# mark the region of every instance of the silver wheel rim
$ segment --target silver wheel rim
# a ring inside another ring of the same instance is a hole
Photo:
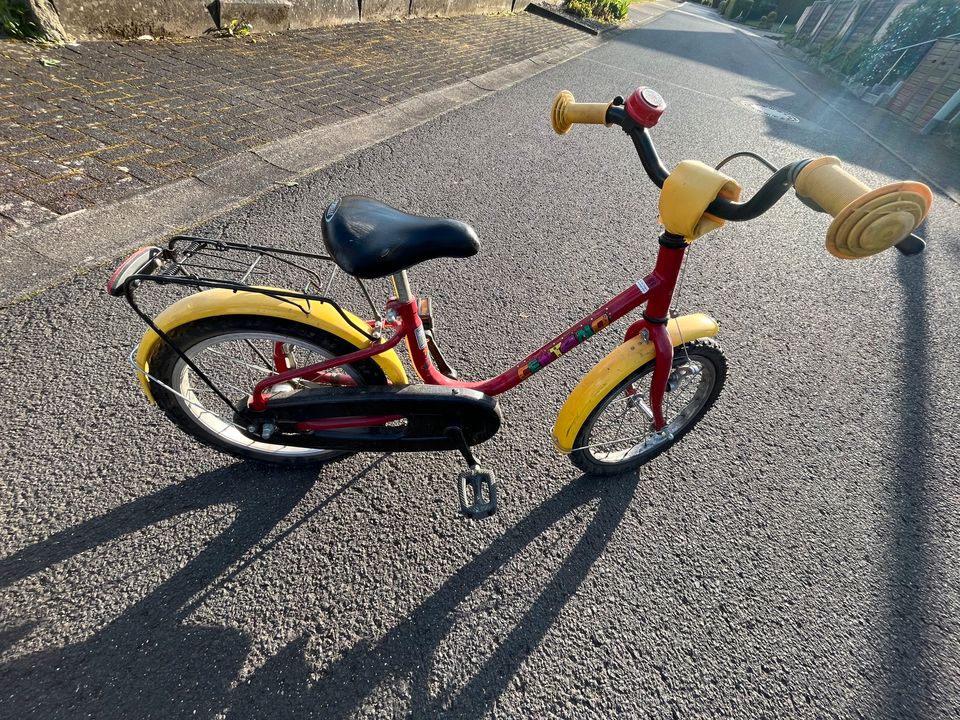
[[[302,367],[335,357],[329,351],[307,342],[281,333],[259,332],[234,332],[215,336],[197,343],[186,350],[187,357],[201,369],[228,398],[239,400],[250,393],[257,381],[277,372],[273,369],[273,345],[278,342],[285,344],[288,356],[293,362],[292,367]],[[249,438],[233,423],[232,412],[190,368],[182,358],[178,358],[173,369],[171,385],[181,396],[173,396],[183,412],[207,432],[241,451],[254,452],[280,458],[321,458],[342,453],[342,451],[280,445],[256,441]],[[363,384],[362,380],[353,368],[346,367],[339,369],[359,384]]]
[[[653,373],[652,367],[615,393],[611,393],[603,402],[589,429],[583,446],[595,462],[606,465],[613,465],[649,456],[668,443],[693,420],[708,401],[716,380],[715,365],[701,355],[691,354],[686,365],[699,370],[698,374],[683,378],[676,389],[665,394],[663,407],[667,433],[658,433],[653,429],[652,414],[649,409],[649,388]],[[626,394],[631,387],[636,391],[631,397]]]

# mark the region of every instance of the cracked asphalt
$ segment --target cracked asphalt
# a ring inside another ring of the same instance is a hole
[[[765,217],[700,239],[690,253],[678,307],[715,315],[732,370],[719,402],[692,434],[636,475],[603,482],[581,476],[548,440],[554,415],[579,376],[616,344],[626,326],[610,329],[501,399],[505,427],[478,451],[501,480],[501,512],[479,524],[457,517],[453,480],[460,467],[454,454],[359,455],[314,472],[281,472],[231,460],[194,444],[144,403],[125,358],[141,329],[125,305],[102,294],[107,267],[0,312],[0,411],[5,419],[0,489],[0,716],[10,718],[482,717],[591,718],[627,717],[946,718],[960,715],[960,556],[957,310],[960,210],[939,194],[925,228],[930,250],[916,259],[888,253],[855,263],[838,262],[822,248],[828,222],[788,196]],[[703,12],[687,5],[563,65],[367,150],[197,230],[212,236],[318,249],[321,210],[337,194],[363,192],[415,212],[452,215],[475,225],[484,247],[469,260],[430,262],[410,273],[416,290],[435,298],[445,352],[463,375],[475,379],[501,370],[647,272],[656,253],[656,196],[626,138],[613,128],[577,127],[564,138],[551,134],[547,109],[560,88],[597,102],[649,83],[670,103],[653,136],[669,166],[686,157],[712,162],[743,148],[780,162],[834,153],[872,187],[914,173],[819,101],[769,57],[774,44],[695,16]],[[740,161],[728,167],[752,193],[766,177],[761,166]],[[756,113],[746,103],[774,106],[801,119],[789,124]]]

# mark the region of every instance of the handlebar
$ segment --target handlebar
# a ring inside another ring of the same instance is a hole
[[[736,221],[744,221],[754,219],[767,211],[790,189],[798,173],[811,160],[805,159],[790,164],[775,172],[759,190],[748,201],[738,202],[720,198],[715,199],[707,208],[707,212],[723,220]],[[606,113],[607,124],[616,125],[622,128],[632,139],[646,174],[661,189],[670,173],[657,153],[648,129],[634,122],[622,106],[612,105]]]
[[[837,158],[800,159],[777,170],[749,200],[740,202],[718,197],[707,206],[705,213],[723,220],[746,221],[760,216],[776,204],[791,187],[796,187],[798,197],[811,208],[835,216],[827,235],[827,250],[836,256],[847,259],[864,257],[894,246],[905,256],[923,252],[925,241],[912,233],[924,219],[932,201],[932,194],[924,184],[913,182],[895,183],[873,191],[840,167]],[[638,88],[625,103],[620,96],[610,103],[577,103],[570,91],[563,91],[556,97],[551,110],[552,127],[559,134],[565,134],[576,124],[618,125],[631,137],[646,174],[657,187],[662,188],[670,173],[657,153],[648,129],[655,125],[667,106],[659,94],[647,88]]]

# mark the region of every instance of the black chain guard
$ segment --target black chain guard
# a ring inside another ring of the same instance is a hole
[[[468,446],[485,442],[498,431],[501,423],[501,413],[496,399],[474,390],[428,385],[390,385],[354,388],[340,387],[307,388],[270,397],[265,411],[259,412],[247,409],[236,419],[237,424],[252,429],[251,438],[276,444],[303,447],[354,451],[405,452],[460,449],[448,430],[459,427]],[[388,425],[330,430],[301,431],[296,428],[297,423],[334,418],[353,418],[370,416],[400,416],[402,420]],[[265,425],[275,427],[266,441],[262,433]]]

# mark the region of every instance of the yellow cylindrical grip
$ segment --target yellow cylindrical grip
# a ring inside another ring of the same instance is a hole
[[[858,259],[881,252],[897,244],[917,228],[927,215],[932,201],[932,193],[926,185],[912,181],[893,183],[873,190],[843,169],[837,157],[828,156],[816,159],[805,166],[796,177],[795,186],[798,196],[811,200],[835,218],[827,232],[826,249],[840,259]]]
[[[869,192],[870,188],[842,168],[840,160],[832,156],[825,156],[812,161],[801,170],[795,182],[795,187],[798,194],[812,200],[832,216],[836,217],[841,211],[856,199]]]
[[[606,115],[611,103],[581,103],[575,102],[573,94],[565,90],[557,95],[552,105],[551,114],[552,128],[559,134],[564,134],[570,131],[573,124],[599,124],[606,125]]]

